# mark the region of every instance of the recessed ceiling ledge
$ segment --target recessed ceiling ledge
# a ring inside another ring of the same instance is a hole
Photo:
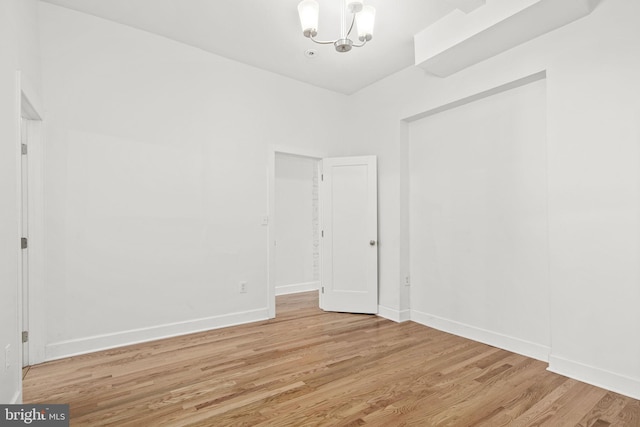
[[[437,76],[446,77],[473,65],[586,16],[594,10],[599,0],[489,0],[486,4],[470,13],[465,13],[460,10],[456,10],[414,36],[415,54],[415,65],[420,67]]]

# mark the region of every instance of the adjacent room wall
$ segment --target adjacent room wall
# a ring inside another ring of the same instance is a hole
[[[0,4],[0,81],[0,198],[2,205],[0,212],[0,403],[18,403],[21,399],[21,345],[18,320],[18,274],[19,256],[18,233],[19,201],[18,197],[19,145],[18,141],[19,135],[18,119],[20,114],[17,94],[19,89],[15,71],[20,70],[23,84],[28,83],[33,95],[40,96],[40,73],[38,43],[37,9],[35,0],[3,0]],[[5,370],[5,349],[9,345],[9,369]]]
[[[402,233],[400,218],[409,201],[401,197],[406,191],[406,161],[409,155],[406,119],[441,106],[543,71],[547,74],[547,138],[549,255],[550,369],[598,385],[638,398],[640,394],[640,341],[636,339],[640,322],[640,273],[638,261],[640,254],[640,84],[637,77],[640,73],[640,30],[636,17],[640,15],[640,2],[603,0],[590,16],[444,79],[434,77],[417,68],[409,68],[363,90],[350,99],[352,111],[360,112],[361,121],[354,123],[356,129],[364,129],[362,139],[380,158],[381,236],[398,236],[398,243],[389,251],[397,253],[399,261],[390,277],[402,278],[407,233]],[[380,297],[400,310],[406,287],[400,282],[386,282],[381,279]],[[433,294],[423,294],[425,283],[413,281],[411,307],[416,309],[438,303]],[[461,315],[453,313],[451,321],[465,322]],[[410,217],[411,229],[423,219]],[[471,309],[461,301],[460,314]],[[543,322],[547,320],[534,317],[529,322]],[[492,277],[479,277],[478,280],[489,281]],[[390,217],[382,218],[388,208]]]
[[[45,103],[51,121],[47,131],[46,171],[48,306],[46,315],[48,322],[46,357],[50,359],[146,339],[267,318],[267,226],[262,223],[267,212],[267,162],[270,143],[302,148],[319,147],[329,154],[343,132],[344,96],[266,72],[148,33],[45,3],[40,5]],[[313,99],[313,115],[300,107]],[[239,293],[240,281],[247,281],[247,293]]]
[[[317,159],[276,153],[275,164],[275,238],[277,243],[275,249],[276,276],[275,281],[277,295],[313,290],[319,289],[319,221]]]

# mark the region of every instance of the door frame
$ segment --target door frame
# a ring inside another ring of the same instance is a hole
[[[276,154],[289,155],[308,158],[316,160],[320,162],[323,158],[328,157],[326,153],[310,149],[277,145],[273,145],[269,147],[268,158],[267,178],[268,192],[268,213],[265,220],[267,227],[267,247],[268,257],[267,298],[268,318],[276,318],[275,294],[276,280],[275,276],[276,266],[276,259],[274,247],[275,243],[275,227],[276,215],[275,204],[276,170]]]
[[[28,282],[23,289],[22,250],[18,244],[18,281],[17,285],[18,297],[18,334],[20,345],[20,364],[23,359],[23,350],[21,336],[23,329],[23,311],[27,309],[29,338],[28,343],[28,364],[32,365],[45,362],[45,337],[44,272],[44,143],[43,125],[44,110],[35,88],[19,69],[16,73],[16,137],[17,193],[18,200],[22,199],[22,156],[21,152],[22,136],[22,118],[27,119],[28,133],[28,173],[27,177],[28,197],[27,227],[28,231],[28,264],[27,268]],[[22,203],[16,212],[18,219],[18,242],[22,235]],[[23,290],[29,297],[25,302],[23,298]]]

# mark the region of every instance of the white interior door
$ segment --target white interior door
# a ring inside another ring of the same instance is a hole
[[[378,313],[377,246],[377,165],[375,156],[363,156],[361,157],[327,158],[322,160],[321,197],[321,292],[320,303],[322,310],[359,313]]]
[[[28,238],[28,211],[29,207],[28,178],[28,152],[27,150],[29,137],[28,132],[28,122],[24,117],[21,121],[21,142],[22,146],[21,167],[21,229],[23,238]],[[29,268],[28,245],[22,244],[22,248],[21,253],[22,257],[22,304],[21,317],[22,331],[28,331],[28,324],[29,314],[28,310],[29,302],[28,282],[29,278]],[[29,365],[29,345],[23,338],[22,351],[22,363],[23,367]]]

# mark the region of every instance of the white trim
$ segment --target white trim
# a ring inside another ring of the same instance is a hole
[[[542,70],[495,87],[461,98],[421,112],[420,113],[411,115],[403,119],[403,121],[409,123],[449,110],[504,92],[514,89],[542,80],[546,79],[547,75],[546,70]]]
[[[549,358],[550,351],[549,347],[496,332],[429,314],[415,310],[411,310],[411,320],[426,326],[466,338],[510,351],[519,354],[539,360],[547,362]]]
[[[379,305],[378,308],[378,316],[391,320],[398,323],[405,322],[411,320],[411,311],[407,309],[408,310],[398,310],[390,308],[385,306]]]
[[[22,130],[21,121],[23,117],[28,120],[27,124],[29,128],[28,161],[29,166],[28,173],[28,230],[29,248],[28,279],[28,299],[29,365],[43,363],[45,355],[45,307],[41,297],[44,293],[44,150],[44,141],[43,122],[44,112],[41,101],[29,80],[18,70],[16,70],[18,127],[17,139],[18,165],[22,162],[21,156]],[[18,335],[24,329],[22,319],[22,253],[19,248],[19,281],[18,285],[19,299],[19,326]],[[19,211],[20,219],[19,237],[22,237],[22,218],[21,207]],[[22,177],[20,172],[18,193],[20,198],[22,191]],[[20,365],[22,365],[22,346],[20,352]]]
[[[275,318],[276,314],[276,307],[275,303],[276,291],[276,285],[275,270],[276,266],[275,251],[273,250],[275,233],[275,162],[277,153],[312,158],[318,160],[327,157],[326,153],[318,151],[295,147],[290,147],[279,145],[270,145],[268,151],[267,182],[267,209],[268,213],[267,240],[268,269],[267,286],[267,309],[269,318]]]
[[[308,282],[288,285],[276,286],[275,291],[275,295],[278,296],[299,293],[319,290],[320,286],[320,281],[314,281],[312,282]]]
[[[274,144],[269,146],[270,153],[279,153],[289,155],[312,158],[317,159],[321,159],[329,156],[325,152],[312,149],[308,149],[304,148],[281,145]]]
[[[412,106],[406,111],[402,111],[398,116],[401,121],[409,123],[461,106],[513,89],[541,80],[546,79],[548,72],[546,68],[541,68],[535,66],[525,71],[514,69],[510,76],[497,76],[496,80],[492,79],[488,82],[482,82],[470,89],[460,93],[456,92],[445,98],[440,98],[436,97],[426,100],[427,104],[416,107]]]
[[[17,227],[14,243],[16,249],[17,273],[16,293],[17,297],[17,327],[15,331],[15,339],[14,341],[17,345],[15,352],[14,360],[9,362],[16,365],[16,369],[22,369],[23,357],[23,344],[21,338],[21,333],[23,329],[23,308],[24,304],[23,299],[23,250],[21,249],[20,240],[22,236],[23,220],[22,183],[23,179],[22,172],[22,156],[21,152],[22,136],[22,113],[21,108],[22,102],[21,79],[21,75],[20,71],[16,71],[15,78],[16,87],[15,112],[15,126],[16,131],[14,137],[16,176],[16,200],[18,204],[16,209]]]
[[[15,393],[13,398],[12,399],[9,404],[22,404],[23,402],[23,395],[22,390],[19,390],[19,391]]]
[[[151,341],[194,333],[254,322],[268,319],[268,312],[266,308],[186,321],[162,325],[88,337],[48,344],[45,350],[47,362],[48,361],[119,347]]]
[[[21,95],[23,94],[26,98],[28,102],[27,110],[28,110],[30,115],[29,119],[34,120],[42,120],[44,112],[44,107],[43,109],[42,103],[34,87],[26,76],[24,75],[18,70],[17,73],[19,77],[19,88]]]
[[[554,355],[550,355],[548,371],[572,378],[582,382],[628,396],[635,399],[640,399],[640,379],[629,377],[588,365],[573,361]]]
[[[46,305],[45,299],[45,255],[44,251],[45,245],[44,220],[45,216],[44,199],[45,190],[44,173],[44,123],[39,120],[28,120],[27,125],[29,129],[28,160],[29,167],[28,172],[29,222],[28,226],[29,232],[29,256],[28,271],[29,275],[28,286],[29,297],[28,301],[29,357],[29,364],[34,365],[44,362],[45,354],[46,321],[45,316]]]

